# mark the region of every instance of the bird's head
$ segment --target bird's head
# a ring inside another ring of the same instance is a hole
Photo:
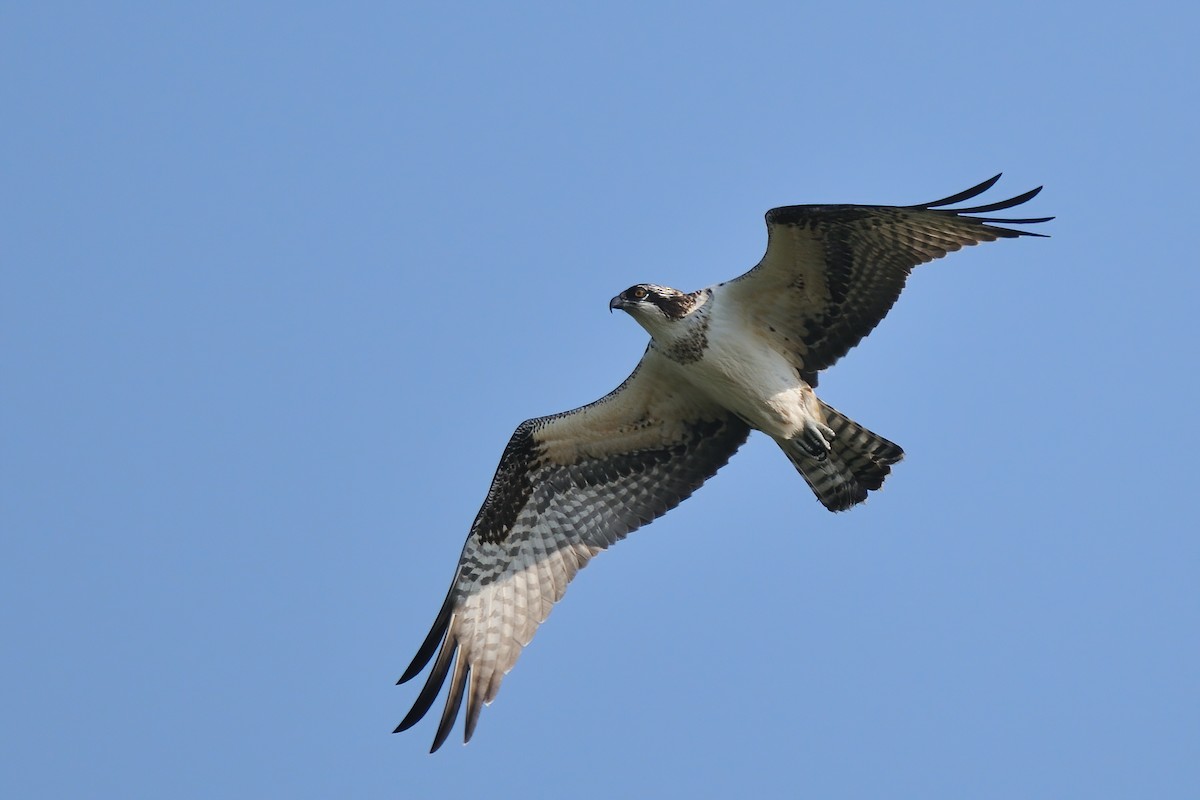
[[[670,331],[679,331],[673,324],[687,317],[700,303],[699,299],[703,292],[685,293],[675,289],[652,284],[636,284],[612,299],[609,304],[610,310],[620,309],[628,313],[655,338],[670,337]]]
[[[612,299],[609,304],[610,311],[616,309],[624,310],[644,325],[646,320],[663,321],[680,319],[687,315],[694,304],[694,296],[666,287],[650,284],[637,284],[624,291]]]

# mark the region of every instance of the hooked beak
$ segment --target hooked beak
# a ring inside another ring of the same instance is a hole
[[[610,314],[615,309],[624,309],[626,304],[621,295],[618,295],[611,299],[609,304]]]

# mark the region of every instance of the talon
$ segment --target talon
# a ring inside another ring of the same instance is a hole
[[[808,421],[804,430],[797,440],[806,454],[818,460],[824,460],[831,449],[831,444],[835,434],[831,428],[819,422]]]
[[[824,441],[826,449],[831,449],[833,441],[836,435],[835,431],[830,427],[822,423],[817,423],[817,427]]]

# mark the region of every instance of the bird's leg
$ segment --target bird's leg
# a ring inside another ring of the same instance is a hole
[[[801,429],[793,438],[796,443],[807,455],[818,460],[824,460],[830,451],[835,432],[825,424],[820,402],[810,387],[804,386],[799,394],[803,420]]]
[[[807,455],[818,460],[824,460],[830,450],[835,434],[833,430],[818,419],[813,417],[806,417],[802,430],[792,439]]]

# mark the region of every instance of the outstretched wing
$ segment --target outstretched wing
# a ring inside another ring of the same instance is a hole
[[[944,208],[983,194],[1000,179],[1000,174],[974,187],[938,201],[910,206],[806,205],[775,208],[767,213],[768,247],[759,265],[719,289],[761,324],[764,333],[777,338],[781,349],[792,354],[800,371],[813,382],[818,372],[832,365],[877,325],[895,303],[913,267],[979,242],[1041,234],[997,226],[990,223],[1029,224],[1048,221],[1054,217],[1014,219],[975,216],[1019,206],[1040,193],[1040,187],[1004,201],[964,208]]]
[[[671,383],[663,356],[650,349],[626,382],[601,400],[571,412],[527,421],[518,427],[505,450],[487,496],[466,541],[451,588],[431,630],[399,683],[418,675],[437,651],[433,668],[411,710],[396,732],[412,727],[429,710],[449,674],[450,688],[431,752],[437,750],[447,738],[466,694],[465,742],[471,738],[483,703],[493,701],[502,680],[577,571],[599,552],[677,505],[726,463],[748,436],[748,426],[721,408],[689,394]]]

